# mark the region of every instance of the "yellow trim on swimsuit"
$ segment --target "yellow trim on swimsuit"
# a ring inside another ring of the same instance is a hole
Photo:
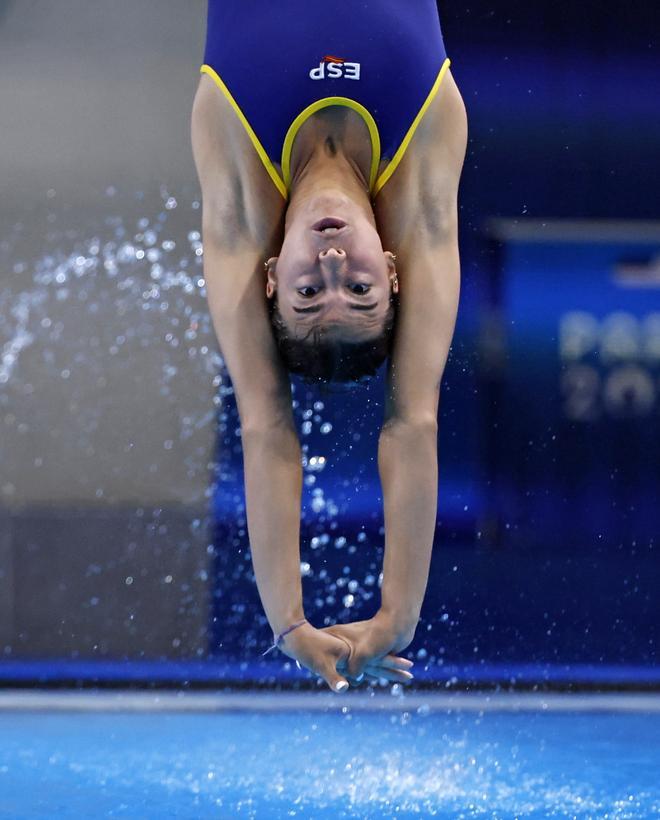
[[[334,105],[340,105],[348,107],[357,112],[363,119],[368,129],[371,141],[372,153],[369,182],[369,192],[373,190],[380,162],[380,138],[376,122],[368,110],[360,103],[352,99],[341,96],[334,96],[320,99],[311,104],[301,111],[290,125],[283,144],[281,165],[282,173],[287,190],[290,190],[291,180],[290,162],[293,143],[298,132],[306,120],[313,114],[326,107]]]
[[[257,136],[229,90],[217,73],[213,68],[206,64],[200,67],[200,73],[205,73],[211,77],[227,99],[244,127],[260,158],[272,180],[285,200],[289,199],[287,189],[277,170],[271,161]]]

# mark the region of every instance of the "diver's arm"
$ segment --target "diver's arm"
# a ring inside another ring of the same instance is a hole
[[[438,491],[437,424],[440,385],[454,329],[459,295],[460,269],[457,238],[453,229],[445,239],[415,259],[415,288],[406,288],[405,269],[402,270],[397,335],[388,370],[385,418],[378,445],[378,464],[384,500],[385,548],[380,606],[391,615],[400,630],[414,634],[427,583],[436,520]]]
[[[295,622],[304,619],[299,549],[302,478],[301,449],[295,428],[282,427],[243,433],[244,467],[248,525],[253,565],[259,593],[269,623],[274,633],[278,634]]]
[[[268,317],[261,254],[232,256],[214,241],[212,230],[204,233],[204,271],[209,307],[222,355],[231,377],[240,416],[248,529],[254,570],[258,589],[269,623],[276,634],[303,616],[300,568],[299,533],[302,481],[302,454],[293,416],[289,377],[277,353]],[[253,267],[254,276],[239,299],[226,298],[224,277],[239,276],[247,264]]]
[[[378,462],[383,493],[386,534],[381,598],[384,621],[392,623],[392,631],[412,639],[426,588],[437,512],[438,467],[437,462],[437,420],[440,386],[454,330],[460,287],[460,266],[458,242],[458,189],[467,146],[467,111],[452,74],[448,71],[426,122],[417,130],[407,156],[376,201],[376,213],[384,249],[396,251],[400,285],[393,351],[388,364],[384,422],[378,445]]]
[[[301,451],[293,418],[289,377],[277,351],[268,316],[263,262],[279,248],[284,202],[270,181],[239,173],[239,166],[230,154],[229,140],[223,140],[223,102],[215,87],[202,76],[194,102],[191,123],[192,149],[202,191],[203,268],[209,309],[224,361],[231,377],[241,422],[248,529],[257,587],[271,628],[278,633],[302,616],[302,604],[299,549],[299,522],[302,480]]]

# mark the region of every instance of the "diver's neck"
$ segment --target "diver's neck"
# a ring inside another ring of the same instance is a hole
[[[308,154],[297,155],[298,162],[292,173],[288,211],[293,215],[299,206],[306,202],[313,196],[318,196],[320,192],[335,192],[338,197],[345,197],[372,215],[372,210],[368,183],[360,166],[339,149],[331,153],[324,147],[317,147]]]

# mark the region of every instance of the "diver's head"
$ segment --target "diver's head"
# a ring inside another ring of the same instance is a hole
[[[373,375],[390,351],[397,302],[398,286],[394,254],[383,249],[372,212],[338,190],[326,190],[308,199],[301,208],[288,208],[283,243],[279,256],[267,260],[267,296],[270,302],[273,328],[280,352],[290,371],[318,381],[357,381],[363,376]]]

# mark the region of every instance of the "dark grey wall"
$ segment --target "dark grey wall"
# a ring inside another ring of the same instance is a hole
[[[208,601],[205,542],[207,534],[188,508],[97,509],[51,508],[33,508],[3,516],[4,541],[0,541],[0,631],[0,664],[3,658],[44,658],[194,657],[206,651]]]
[[[84,207],[89,207],[90,189],[112,183],[120,187],[150,185],[155,181],[176,187],[195,178],[189,139],[189,114],[203,51],[206,4],[203,0],[57,0],[23,0],[6,5],[0,17],[0,111],[2,115],[2,148],[0,152],[0,176],[5,194],[0,200],[0,217],[11,220],[18,206],[35,202],[52,187],[69,203],[75,195]]]

